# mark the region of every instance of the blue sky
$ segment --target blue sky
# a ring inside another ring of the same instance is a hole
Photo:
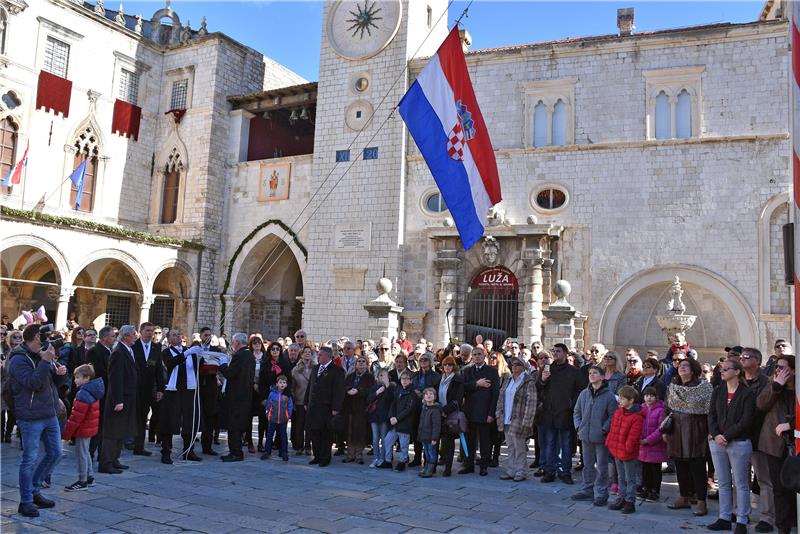
[[[508,2],[475,0],[469,10],[469,16],[462,21],[473,37],[473,48],[483,48],[564,38],[616,33],[616,9],[623,7],[634,7],[636,31],[648,31],[720,22],[749,22],[757,19],[764,2],[740,1],[616,2],[526,2],[518,1]],[[172,0],[172,6],[184,23],[190,19],[192,28],[198,28],[203,14],[208,18],[208,31],[220,31],[280,62],[310,81],[317,80],[322,22],[322,2],[310,1],[208,1]],[[128,1],[124,2],[126,13],[140,14],[148,18],[165,2]],[[454,1],[448,17],[451,24],[467,5],[467,1]],[[115,1],[106,2],[111,9],[116,8]]]

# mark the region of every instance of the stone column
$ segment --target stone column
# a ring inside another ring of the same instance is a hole
[[[439,250],[434,263],[440,272],[438,303],[434,319],[434,345],[445,346],[449,341],[449,335],[458,336],[456,317],[458,313],[457,309],[459,288],[458,283],[458,275],[463,261],[458,256],[458,250]],[[452,311],[448,319],[447,312],[451,307]]]
[[[228,143],[228,151],[232,160],[230,163],[235,163],[247,161],[250,121],[255,115],[245,110],[240,109],[229,112],[229,126],[230,124]]]
[[[139,324],[149,321],[150,308],[154,302],[155,298],[152,294],[144,294],[140,299],[140,307]]]
[[[569,350],[577,350],[577,345],[576,335],[578,322],[582,326],[583,321],[579,321],[581,314],[572,306],[567,302],[566,298],[569,294],[571,290],[570,284],[562,279],[555,283],[555,292],[558,299],[548,309],[543,312],[547,320],[544,327],[544,340],[548,347],[556,343],[563,343],[567,346]]]
[[[541,341],[542,336],[543,308],[543,261],[541,249],[525,250],[521,253],[525,270],[523,284],[523,327],[520,334],[521,341],[529,344],[535,341]]]
[[[387,337],[391,340],[398,338],[400,314],[403,312],[403,308],[393,301],[389,296],[393,286],[391,281],[386,278],[381,278],[378,282],[377,287],[379,294],[377,298],[363,305],[369,316],[367,324],[368,338],[377,340],[381,337]]]
[[[68,308],[71,297],[74,296],[75,288],[71,286],[61,286],[59,294],[55,320],[55,328],[60,329],[65,327],[68,319]]]

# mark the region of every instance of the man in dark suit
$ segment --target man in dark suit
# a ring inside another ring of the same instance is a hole
[[[307,408],[307,427],[310,432],[314,457],[309,463],[324,467],[330,464],[334,429],[334,419],[341,411],[345,393],[345,374],[344,369],[332,363],[333,353],[331,347],[323,346],[318,353],[319,364],[312,370],[309,385],[306,392],[305,404]]]
[[[217,377],[217,367],[212,365],[201,365],[199,385],[200,399],[202,412],[201,425],[201,442],[204,455],[217,455],[212,446],[214,440],[215,430],[219,428],[218,423],[218,401],[220,394],[220,389]],[[211,346],[212,332],[210,327],[204,327],[200,329],[201,343],[202,351],[225,353],[219,346]]]
[[[108,383],[107,372],[114,339],[113,327],[106,326],[101,328],[98,334],[98,342],[87,352],[87,363],[93,365],[96,378],[102,378],[105,391],[108,391]],[[101,401],[100,406],[99,431],[90,441],[90,454],[93,458],[95,453],[101,448],[103,429],[103,422],[105,411],[105,403]]]
[[[162,381],[163,377],[161,370],[161,346],[155,343],[153,339],[155,327],[151,322],[145,322],[140,325],[140,338],[133,344],[133,351],[137,365],[139,386],[137,401],[138,434],[134,438],[133,455],[149,456],[153,453],[144,449],[145,436],[148,415],[152,408],[152,414],[150,422],[151,434],[157,425],[157,410],[163,393],[157,391],[157,382]]]
[[[255,377],[255,358],[253,354],[248,348],[248,339],[246,333],[237,333],[233,335],[231,348],[234,351],[230,363],[223,363],[220,367],[220,371],[226,380],[221,412],[222,418],[222,427],[228,429],[228,440],[229,454],[220,458],[226,462],[243,461],[242,438],[245,431],[249,431],[252,426],[252,405],[253,385]]]
[[[106,391],[102,448],[99,461],[101,473],[118,474],[129,467],[120,463],[119,459],[125,437],[138,435],[137,399],[139,374],[132,348],[137,339],[137,332],[133,325],[126,325],[120,328],[117,345],[111,355],[108,368],[108,387]]]
[[[459,474],[474,473],[474,469],[476,450],[476,442],[480,443],[481,456],[480,465],[480,476],[488,475],[488,468],[491,461],[491,442],[490,425],[494,423],[499,391],[499,376],[496,368],[489,366],[486,362],[486,352],[481,344],[473,348],[471,365],[465,366],[462,370],[465,390],[464,411],[469,424],[469,429],[467,435],[467,446],[469,454],[463,468],[459,470]]]

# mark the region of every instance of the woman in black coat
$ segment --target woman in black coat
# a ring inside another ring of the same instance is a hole
[[[347,454],[343,461],[344,463],[355,462],[363,465],[363,450],[366,443],[369,424],[367,419],[366,404],[367,395],[375,382],[374,378],[369,371],[367,360],[365,356],[359,356],[356,361],[355,371],[345,378],[345,399],[343,407],[343,413],[346,421],[347,441]]]
[[[454,357],[448,355],[442,362],[442,372],[437,395],[439,402],[443,407],[442,411],[445,422],[448,415],[462,409],[464,394],[464,382],[462,377],[458,372],[458,366]],[[459,437],[458,433],[453,434],[449,432],[447,425],[443,423],[441,432],[440,455],[446,467],[442,475],[446,477],[451,475],[455,442]]]

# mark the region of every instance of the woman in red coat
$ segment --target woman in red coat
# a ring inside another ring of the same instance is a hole
[[[84,364],[76,368],[73,374],[75,383],[79,389],[75,398],[70,416],[62,433],[62,439],[67,440],[75,438],[75,446],[78,469],[78,481],[64,488],[68,491],[85,490],[94,482],[91,456],[88,451],[91,438],[97,434],[99,429],[100,401],[105,393],[104,383],[101,378],[94,378],[95,374],[93,366],[89,364]]]
[[[635,513],[636,485],[636,478],[641,466],[638,461],[641,434],[644,423],[645,413],[637,402],[638,396],[637,390],[630,386],[624,386],[617,391],[620,408],[615,412],[609,433],[606,439],[606,445],[615,460],[619,481],[619,497],[615,502],[609,505],[610,510],[621,510],[625,514]]]

